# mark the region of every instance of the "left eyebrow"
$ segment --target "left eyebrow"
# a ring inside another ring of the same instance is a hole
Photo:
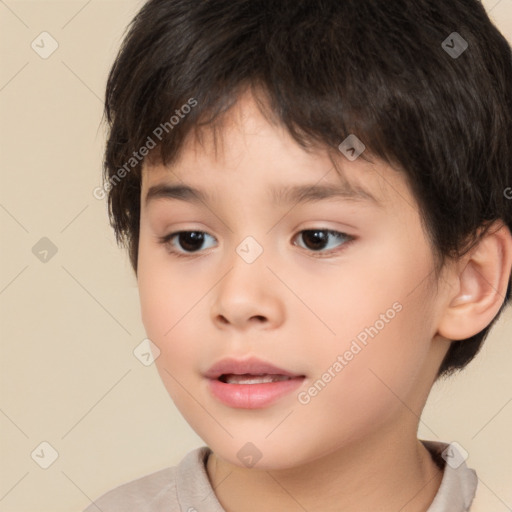
[[[376,199],[370,192],[359,186],[355,185],[351,185],[346,182],[341,184],[323,185],[299,185],[284,187],[270,187],[269,192],[272,200],[274,204],[295,204],[320,201],[325,199],[340,198],[345,200],[372,203],[378,207],[382,207],[381,202]],[[207,203],[211,201],[211,196],[206,192],[187,185],[175,185],[163,183],[149,188],[145,198],[145,207],[154,200],[158,199],[179,200],[197,203]]]
[[[382,207],[382,203],[368,191],[357,185],[352,185],[347,182],[340,184],[318,185],[312,185],[308,186],[300,185],[281,188],[275,187],[270,189],[274,203],[302,203],[319,201],[325,199],[338,198],[351,201],[366,202],[370,202],[377,206]]]

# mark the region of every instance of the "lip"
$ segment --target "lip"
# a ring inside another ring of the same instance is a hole
[[[233,408],[252,409],[262,408],[270,405],[285,395],[289,394],[303,383],[305,376],[294,373],[253,357],[245,360],[230,358],[224,359],[214,364],[204,375],[208,380],[208,387],[213,396],[224,404]],[[288,376],[288,380],[267,383],[247,384],[230,384],[222,381],[218,378],[224,374],[234,374],[241,375],[245,374],[256,375],[263,374]]]
[[[205,373],[205,377],[212,379],[216,379],[223,374],[236,374],[240,375],[247,374],[251,374],[255,375],[259,374],[282,375],[292,377],[297,377],[301,376],[288,371],[254,357],[242,360],[233,358],[225,358],[216,363]]]

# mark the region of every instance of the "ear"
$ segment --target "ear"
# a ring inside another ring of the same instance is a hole
[[[450,340],[460,340],[469,338],[481,331],[490,324],[504,302],[512,267],[512,236],[507,226],[501,221],[496,221],[491,226],[480,242],[453,267],[453,273],[447,278],[451,287],[448,293],[448,303],[438,326],[438,334]]]

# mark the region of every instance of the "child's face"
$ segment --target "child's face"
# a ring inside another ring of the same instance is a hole
[[[236,453],[250,441],[262,455],[258,467],[274,468],[295,466],[359,443],[401,442],[408,436],[415,439],[419,416],[448,343],[435,334],[445,301],[443,279],[437,292],[433,282],[433,257],[421,225],[416,203],[401,175],[383,164],[371,165],[361,157],[351,162],[340,153],[339,162],[352,186],[361,186],[377,200],[336,196],[306,201],[275,199],[269,191],[301,186],[308,188],[343,185],[326,152],[306,153],[283,128],[270,125],[246,95],[230,113],[232,122],[224,127],[217,157],[209,139],[202,147],[189,138],[179,161],[169,169],[159,166],[143,168],[138,276],[143,322],[148,336],[162,351],[155,362],[166,388],[183,416],[217,455],[239,466],[243,463]],[[224,383],[204,376],[214,364],[226,358],[245,360],[252,356],[297,376],[289,382],[250,384]],[[205,201],[159,197],[146,202],[147,190],[158,184],[185,185],[209,195]],[[201,231],[205,236],[174,237],[165,247],[158,239],[177,231]],[[243,449],[257,458],[259,454],[251,444]],[[330,233],[324,230],[346,233],[354,240]],[[168,251],[173,247],[182,257]]]

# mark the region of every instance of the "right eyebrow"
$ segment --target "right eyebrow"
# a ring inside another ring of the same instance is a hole
[[[172,185],[163,183],[161,184],[155,185],[149,188],[145,198],[145,206],[147,207],[149,203],[155,200],[164,198],[167,199],[176,199],[198,203],[202,202],[203,203],[210,201],[210,195],[195,188],[185,185]]]

